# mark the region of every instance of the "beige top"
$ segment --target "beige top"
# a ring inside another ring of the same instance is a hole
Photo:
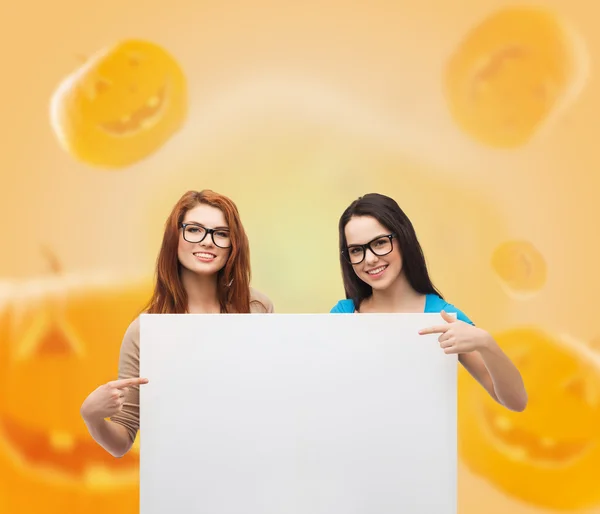
[[[129,326],[124,335],[120,351],[118,379],[122,379],[139,377],[140,364],[139,365],[140,347],[140,323],[138,316]],[[126,388],[124,402],[121,412],[111,417],[110,420],[125,427],[129,433],[132,441],[134,441],[139,429],[139,385]],[[251,294],[250,313],[274,313],[274,308],[272,302],[263,294],[251,288]]]

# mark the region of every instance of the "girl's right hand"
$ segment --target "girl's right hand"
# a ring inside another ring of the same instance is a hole
[[[124,401],[126,389],[129,387],[148,383],[148,379],[144,378],[129,378],[109,382],[100,386],[89,395],[82,404],[80,411],[82,416],[86,422],[95,422],[113,416],[121,411]]]

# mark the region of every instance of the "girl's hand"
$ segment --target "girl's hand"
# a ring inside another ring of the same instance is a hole
[[[109,382],[100,386],[89,395],[82,404],[80,411],[82,416],[86,422],[95,422],[112,416],[121,411],[124,401],[126,388],[147,383],[149,379],[141,378],[129,378]]]
[[[434,326],[420,330],[419,334],[423,335],[428,334],[441,334],[438,339],[440,346],[446,354],[454,354],[467,353],[484,350],[489,347],[492,340],[488,333],[484,330],[459,320],[444,311],[441,312],[442,318],[448,323],[445,325]]]

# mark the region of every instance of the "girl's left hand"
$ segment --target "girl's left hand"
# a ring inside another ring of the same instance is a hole
[[[488,346],[490,339],[488,333],[484,330],[459,320],[444,311],[441,311],[441,316],[448,324],[426,328],[419,331],[420,335],[431,334],[441,334],[438,339],[440,346],[446,354],[454,354],[467,353],[484,350]]]

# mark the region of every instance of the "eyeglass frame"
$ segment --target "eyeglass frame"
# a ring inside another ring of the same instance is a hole
[[[341,253],[345,258],[351,265],[356,265],[361,264],[365,260],[366,256],[367,249],[369,249],[375,256],[380,257],[390,254],[394,250],[393,239],[397,239],[397,234],[393,233],[385,235],[381,235],[364,244],[360,244],[350,245],[345,248]],[[383,238],[388,238],[390,242],[391,246],[390,251],[382,254],[378,254],[371,246],[372,243]],[[361,248],[363,251],[363,256],[361,260],[357,262],[353,262],[350,260],[350,256],[348,252],[349,248]]]
[[[231,248],[232,246],[232,242],[230,238],[230,246],[225,247],[218,245],[215,241],[214,237],[214,233],[218,231],[226,231],[230,233],[228,229],[220,228],[213,229],[205,227],[197,223],[185,223],[181,222],[179,227],[183,229],[182,236],[186,242],[193,244],[200,243],[206,239],[207,235],[210,234],[212,242],[216,247],[224,249]],[[205,234],[200,241],[189,241],[185,236],[185,230],[187,226],[193,226],[201,228],[205,230]]]

